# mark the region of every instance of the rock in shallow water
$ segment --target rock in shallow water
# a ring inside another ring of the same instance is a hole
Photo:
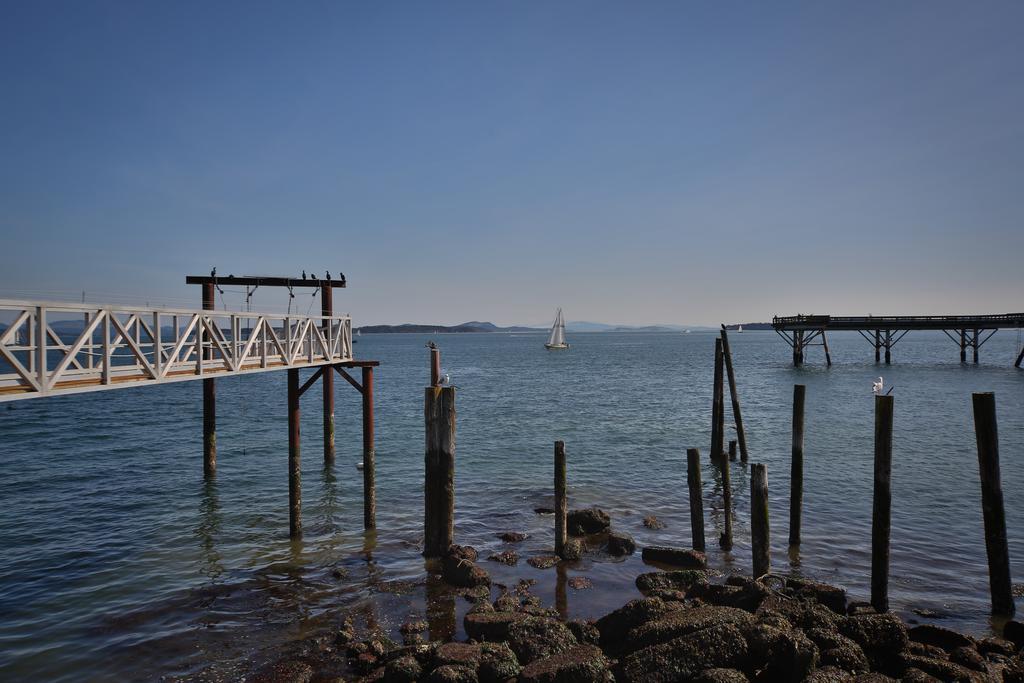
[[[442,578],[448,584],[461,587],[473,587],[489,585],[490,581],[489,573],[476,565],[477,553],[475,549],[469,546],[461,546],[453,544],[449,548],[447,553],[442,559]]]
[[[730,668],[741,667],[748,657],[748,648],[744,637],[735,624],[727,623],[700,630],[663,643],[639,650],[630,654],[620,662],[615,680],[625,683],[665,683],[690,680],[706,669],[719,667]]]
[[[516,543],[524,541],[527,537],[526,533],[516,532],[506,532],[497,534],[497,537],[504,542],[509,543]]]
[[[610,516],[598,507],[592,507],[584,509],[570,511],[567,516],[567,530],[569,535],[580,536],[604,532],[610,528]]]
[[[648,546],[643,549],[641,558],[645,561],[655,562],[692,569],[705,569],[707,564],[705,554],[696,550],[675,548],[662,546]]]
[[[643,524],[646,528],[654,530],[660,530],[666,528],[666,525],[662,522],[655,516],[651,515],[644,517]]]
[[[578,643],[565,623],[552,618],[529,616],[525,619],[511,623],[508,632],[508,644],[521,664],[525,665],[542,658],[567,651]]]
[[[636,548],[636,544],[633,538],[628,534],[621,532],[610,532],[607,539],[607,552],[611,555],[617,557],[632,554]]]

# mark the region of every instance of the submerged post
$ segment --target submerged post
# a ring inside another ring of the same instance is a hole
[[[704,530],[704,521],[702,499],[702,487],[699,449],[689,448],[687,452],[687,476],[689,492],[689,501],[693,549],[703,552],[706,548]]]
[[[723,432],[724,416],[723,359],[723,347],[721,338],[715,338],[715,350],[713,396],[712,427],[712,439],[710,453],[711,461],[719,464],[723,451],[724,436]]]
[[[561,558],[567,538],[567,507],[566,484],[566,458],[563,440],[559,440],[554,442],[554,483],[555,505],[555,554]]]
[[[730,391],[736,433],[743,462],[747,461],[748,457],[745,433],[741,414],[741,410],[731,353],[727,332],[723,324],[720,335],[722,340],[725,365]],[[734,444],[730,441],[730,459],[735,461]]]
[[[363,457],[364,529],[375,528],[375,514],[376,510],[375,489],[375,446],[374,423],[374,380],[373,367],[362,367],[362,415]]]
[[[874,467],[872,532],[871,602],[877,612],[888,612],[888,578],[890,547],[891,517],[891,472],[892,450],[893,410],[894,398],[890,395],[875,396]]]
[[[767,481],[766,468],[765,464],[752,464],[751,469],[751,528],[753,571],[753,576],[757,578],[770,573],[770,538]]]
[[[431,557],[442,556],[453,541],[455,444],[456,430],[455,387],[432,386],[425,389],[425,414],[426,442],[425,465],[425,516],[424,520],[425,542],[424,555]]]
[[[730,551],[733,546],[732,511],[731,470],[731,464],[724,455],[719,458],[722,476],[723,496],[724,530],[720,537],[720,546],[723,550]]]
[[[988,558],[992,613],[999,615],[1013,615],[1015,608],[1010,569],[1000,469],[997,425],[994,393],[976,393],[972,395],[981,487],[986,549]]]
[[[290,538],[295,539],[301,538],[302,534],[301,511],[301,478],[299,376],[298,369],[288,369],[288,415],[289,437],[288,471],[289,493],[289,532]]]
[[[806,386],[798,384],[794,386],[793,397],[791,473],[790,516],[789,542],[790,546],[799,545],[801,533],[803,478],[804,415],[805,392]]]
[[[334,371],[322,372],[323,406],[323,431],[324,463],[333,463],[336,455],[335,438],[335,406]],[[330,280],[321,285],[321,314],[325,317],[333,316],[333,294]],[[331,330],[331,320],[324,320],[322,326],[325,338],[330,338]]]
[[[729,450],[728,448],[729,456],[729,460],[733,462],[737,460],[737,440],[729,440]]]
[[[216,473],[216,469],[216,380],[211,378],[205,378],[203,382],[203,434],[204,476],[210,476]],[[213,310],[215,306],[215,286],[213,282],[203,283],[202,296],[202,305],[204,310]],[[196,335],[201,335],[205,343],[206,335],[201,324],[196,331]],[[203,350],[203,360],[212,358],[212,350]]]

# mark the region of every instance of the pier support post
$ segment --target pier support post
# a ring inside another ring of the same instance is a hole
[[[299,371],[295,369],[288,369],[288,416],[289,438],[288,467],[289,497],[289,536],[293,539],[299,539],[302,535],[301,508],[301,468],[300,445],[300,412]]]
[[[1015,367],[1019,369],[1024,361],[1024,346],[1019,353],[1015,362]]]
[[[203,438],[204,476],[210,476],[215,474],[217,449],[216,442],[216,380],[211,378],[203,379]],[[202,295],[202,306],[204,310],[215,310],[214,285],[213,281],[203,284]],[[201,325],[197,330],[197,334],[202,335],[204,347],[208,337]],[[212,351],[204,349],[203,354],[204,360],[212,357]]]
[[[436,346],[430,346],[431,358],[431,367],[430,386],[438,386],[440,382],[441,367],[440,350]]]
[[[802,366],[804,359],[804,355],[803,351],[804,345],[804,330],[795,330],[793,333],[793,363],[794,367],[798,367]]]
[[[329,464],[334,462],[336,453],[335,440],[335,406],[334,371],[322,372],[323,408],[323,431],[324,463]],[[326,317],[333,316],[333,294],[331,285],[328,280],[325,284],[321,285],[321,314]],[[323,324],[324,336],[329,339],[331,322],[326,319]]]
[[[801,541],[801,528],[803,481],[804,420],[805,385],[796,384],[793,393],[791,476],[790,511],[789,546],[799,545]]]
[[[737,440],[729,440],[729,460],[734,463],[737,459]]]
[[[724,418],[723,355],[723,346],[721,338],[716,338],[715,343],[713,399],[712,424],[710,457],[713,463],[718,463],[722,460],[724,439]]]
[[[455,388],[431,386],[425,389],[425,414],[426,442],[425,465],[425,516],[424,520],[425,542],[424,554],[429,557],[437,557],[444,554],[453,541],[455,448],[456,427]]]
[[[362,428],[363,446],[362,451],[363,465],[364,529],[376,528],[375,516],[376,512],[375,483],[375,444],[374,421],[374,378],[373,367],[363,367],[361,376],[362,382]]]
[[[744,426],[743,425],[738,389],[736,385],[735,376],[730,347],[727,333],[723,324],[720,335],[722,340],[724,359],[730,390],[736,433],[743,462],[747,461],[748,457]],[[734,444],[730,441],[730,459],[735,460]]]
[[[885,361],[886,365],[891,364],[891,354],[892,334],[892,330],[885,330]]]
[[[881,359],[880,351],[881,347],[881,340],[880,338],[881,334],[881,330],[875,330],[874,351],[875,349],[875,362],[879,363]]]
[[[719,459],[722,477],[723,497],[724,529],[720,537],[720,546],[723,550],[732,551],[733,545],[732,509],[733,511],[731,484],[731,465],[724,453]]]
[[[689,492],[689,501],[693,549],[704,552],[706,548],[704,529],[704,521],[702,499],[702,487],[699,449],[689,448],[687,452],[687,477]]]
[[[888,612],[888,579],[890,548],[891,516],[891,474],[894,397],[890,395],[875,396],[874,464],[873,506],[872,527],[871,605],[879,612]]]
[[[824,328],[821,332],[822,343],[826,359],[827,367],[831,367],[832,363],[829,348],[825,331],[824,332]]]
[[[966,335],[966,329],[960,329],[960,363],[966,363],[966,350],[967,346]]]
[[[567,537],[567,507],[566,484],[566,459],[564,442],[560,440],[554,442],[554,486],[555,508],[555,554],[562,558]]]
[[[972,347],[973,351],[973,363],[978,365],[979,359],[979,329],[975,328],[973,331]]]
[[[995,400],[994,393],[976,393],[972,395],[981,487],[986,549],[988,558],[992,613],[999,615],[1012,615],[1015,610],[1011,579],[1000,468]]]
[[[770,538],[766,466],[762,464],[752,464],[751,469],[751,536],[752,544],[753,576],[757,578],[770,573]]]

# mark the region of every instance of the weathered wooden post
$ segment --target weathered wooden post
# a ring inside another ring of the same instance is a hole
[[[789,544],[793,546],[800,545],[802,508],[803,478],[804,415],[805,391],[805,385],[798,384],[794,387],[793,396],[791,472],[790,517]]]
[[[704,529],[704,521],[702,499],[702,487],[699,449],[689,448],[687,452],[687,476],[689,492],[689,500],[693,549],[704,552],[706,548]]]
[[[1018,355],[1014,365],[1016,368],[1020,368],[1022,363],[1024,360],[1024,347],[1022,347]]]
[[[730,551],[733,546],[732,511],[731,472],[731,464],[724,455],[719,458],[722,476],[723,496],[724,530],[720,537],[720,546],[723,550]]]
[[[455,387],[430,386],[425,389],[425,416],[426,438],[425,471],[425,545],[424,554],[429,557],[442,556],[453,541],[455,444],[456,431]]]
[[[994,393],[973,393],[973,406],[981,487],[986,549],[988,558],[992,613],[999,615],[1013,615],[1015,608],[1010,569],[1000,469],[997,424]]]
[[[876,329],[875,332],[874,349],[875,347],[875,362],[879,363],[881,359],[881,351],[880,353],[881,345],[881,331]]]
[[[892,334],[892,330],[885,330],[885,362],[887,365],[891,363],[891,356]]]
[[[211,378],[203,379],[203,437],[204,459],[204,475],[209,476],[215,474],[217,449],[216,442],[216,380]],[[215,310],[215,285],[212,281],[203,283],[202,296],[202,306],[204,310]],[[195,333],[202,336],[204,342],[207,336],[201,323]],[[212,357],[212,350],[203,350],[203,358],[208,359]]]
[[[752,464],[751,469],[751,536],[752,542],[753,576],[756,578],[770,573],[770,539],[767,480],[765,464]]]
[[[960,363],[966,363],[966,350],[967,346],[966,335],[966,329],[960,329]]]
[[[322,372],[323,408],[323,431],[324,463],[334,463],[336,453],[335,440],[335,406],[334,371]],[[321,315],[327,318],[333,315],[333,291],[329,280],[325,280],[321,287]],[[322,327],[325,338],[330,339],[331,329],[331,320],[323,320]]]
[[[288,415],[289,437],[288,472],[289,490],[289,532],[290,538],[295,539],[301,538],[302,534],[301,509],[301,469],[300,446],[300,408],[299,375],[298,369],[288,369]]]
[[[823,328],[821,332],[822,343],[826,359],[827,367],[831,367],[832,364],[830,352],[825,331]]]
[[[724,368],[722,338],[716,338],[715,349],[712,425],[711,459],[713,463],[720,463],[723,453],[724,433],[724,399],[723,376]]]
[[[729,385],[736,433],[743,462],[747,461],[748,457],[746,441],[741,412],[740,404],[729,342],[727,332],[723,324],[720,334],[723,346],[723,352]],[[732,443],[730,441],[730,459],[735,460]]]
[[[430,386],[438,386],[440,382],[441,363],[440,356],[440,349],[438,348],[431,342],[430,348],[431,358],[431,369]]]
[[[733,462],[737,460],[737,440],[729,440],[729,460]]]
[[[972,343],[973,355],[973,363],[978,365],[979,359],[979,329],[975,328],[973,331],[973,339]]]
[[[567,507],[566,484],[566,457],[563,441],[559,440],[554,442],[554,482],[555,504],[555,554],[562,558],[567,537]]]
[[[893,416],[894,398],[890,395],[875,395],[874,470],[872,536],[871,603],[878,613],[888,611],[888,578],[890,547],[891,517],[891,475]]]
[[[374,421],[374,375],[372,366],[363,366],[362,371],[362,389],[361,393],[362,403],[363,470],[364,506],[364,529],[375,528],[375,514],[376,510],[375,489],[375,444]]]

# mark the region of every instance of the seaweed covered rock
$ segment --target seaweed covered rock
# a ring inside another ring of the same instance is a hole
[[[648,529],[655,530],[660,530],[666,528],[666,525],[655,516],[653,515],[649,515],[644,517],[643,522],[643,526]]]
[[[476,671],[469,667],[454,665],[444,665],[433,670],[426,679],[427,683],[478,683],[478,677]]]
[[[746,612],[735,608],[706,605],[703,606],[673,611],[657,619],[649,621],[638,626],[629,633],[625,650],[632,651],[663,643],[688,634],[722,624],[735,624],[743,629],[754,624],[753,616]]]
[[[621,660],[616,671],[616,680],[622,683],[658,683],[693,679],[703,670],[717,667],[742,669],[746,668],[749,653],[745,639],[737,626],[729,622],[691,633],[660,644],[635,651]]]
[[[629,534],[622,532],[610,532],[607,537],[606,546],[608,554],[618,557],[633,554],[636,548],[636,544],[633,538]]]
[[[697,584],[688,592],[688,597],[699,598],[704,601],[717,605],[739,608],[752,613],[756,612],[769,595],[768,589],[754,580],[744,580],[725,585],[705,583]]]
[[[930,624],[921,624],[908,629],[908,636],[911,641],[935,646],[949,652],[961,647],[973,647],[974,640],[953,630]]]
[[[744,630],[750,654],[751,665],[756,671],[759,679],[795,683],[803,680],[818,663],[819,653],[817,645],[799,630],[795,629],[786,631],[761,624],[755,624]]]
[[[419,680],[422,674],[422,667],[415,657],[408,655],[391,660],[386,666],[383,677],[384,683],[413,683]]]
[[[566,651],[578,643],[569,628],[562,622],[552,618],[529,616],[522,620],[514,622],[509,626],[507,642],[521,664],[525,665],[536,660]]]
[[[561,559],[568,561],[575,561],[581,558],[586,548],[582,540],[575,538],[569,538],[563,545]]]
[[[796,597],[814,600],[841,615],[847,615],[847,598],[846,591],[841,588],[800,578],[790,578],[785,579],[785,586],[792,591]]]
[[[566,625],[580,644],[588,644],[599,645],[600,641],[600,632],[597,628],[593,620],[571,620]]]
[[[588,644],[581,644],[556,654],[535,661],[523,668],[519,678],[519,683],[585,683],[602,681],[608,673],[608,661],[599,648]]]
[[[662,546],[648,546],[642,550],[642,559],[646,562],[655,562],[684,568],[697,569],[705,569],[707,565],[705,554],[700,551]]]
[[[479,663],[481,655],[481,647],[477,644],[454,642],[440,644],[434,653],[435,666],[451,665],[464,666],[475,670]]]
[[[976,682],[981,683],[990,679],[978,672],[950,661],[913,655],[904,654],[901,658],[904,665],[907,669],[914,668],[943,681]]]
[[[1003,638],[1008,641],[1013,643],[1018,650],[1024,648],[1024,623],[1016,620],[1008,620],[1004,626],[1003,631]]]
[[[704,671],[694,679],[694,683],[748,683],[749,679],[744,673],[736,669],[724,668],[712,668]]]
[[[515,679],[519,674],[521,666],[517,658],[507,643],[482,643],[478,671],[479,683],[502,683],[511,679]]]
[[[818,647],[821,654],[819,660],[822,667],[829,666],[851,673],[867,673],[871,667],[861,647],[853,640],[837,632],[824,629],[809,629],[805,633]]]
[[[496,611],[492,612],[469,613],[464,617],[463,624],[466,632],[469,637],[479,641],[503,641],[508,639],[511,626],[530,617],[520,612],[506,612]]]
[[[805,680],[805,683],[849,683],[856,680],[853,675],[841,669],[831,666],[822,666],[811,672]]]
[[[662,616],[668,613],[683,608],[679,603],[667,603],[659,598],[644,598],[630,601],[622,607],[598,619],[595,624],[600,634],[600,646],[607,652],[614,654],[621,650],[630,631],[642,624]]]
[[[473,587],[489,585],[490,578],[487,572],[476,565],[477,553],[475,549],[469,546],[461,546],[452,544],[442,559],[442,578],[448,584],[461,587]]]
[[[567,531],[570,536],[581,536],[604,532],[610,528],[610,516],[598,507],[592,507],[584,509],[570,511],[567,516]]]
[[[643,593],[647,594],[657,590],[670,590],[687,591],[697,584],[707,583],[707,573],[701,570],[675,570],[677,571],[653,572],[645,573],[638,576],[635,581],[636,587]]]
[[[864,651],[870,658],[872,654],[883,653],[896,653],[907,647],[908,639],[907,629],[897,616],[888,613],[884,614],[863,615],[848,617],[841,620],[839,624],[839,629],[841,633],[859,644]]]

